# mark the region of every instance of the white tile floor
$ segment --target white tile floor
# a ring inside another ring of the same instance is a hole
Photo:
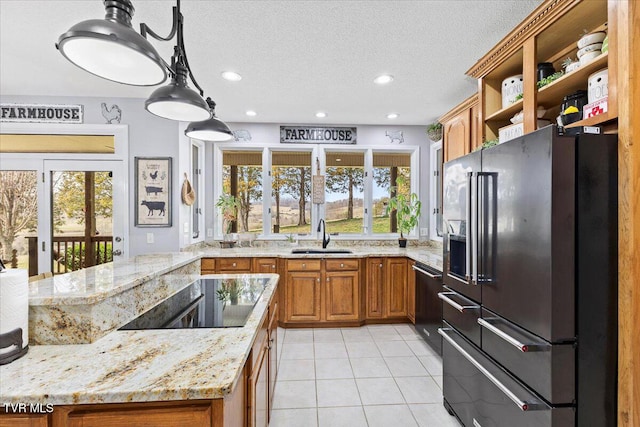
[[[270,427],[459,427],[458,422],[442,407],[442,365],[439,357],[421,339],[409,324],[392,325],[371,325],[358,328],[326,329],[279,329],[280,350],[279,372],[275,390],[274,405]]]

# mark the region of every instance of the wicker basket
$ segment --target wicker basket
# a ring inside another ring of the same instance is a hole
[[[443,129],[442,125],[434,128],[430,128],[427,130],[427,134],[429,138],[432,142],[436,142],[441,140],[443,135]]]

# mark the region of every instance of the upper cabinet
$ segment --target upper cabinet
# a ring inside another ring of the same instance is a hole
[[[512,124],[511,119],[522,110],[522,133],[528,133],[537,129],[538,119],[543,118],[555,123],[557,117],[560,113],[564,97],[581,90],[587,91],[589,76],[608,67],[608,111],[598,115],[572,123],[566,127],[604,125],[614,125],[617,118],[616,79],[617,60],[615,48],[618,42],[615,27],[617,1],[613,0],[548,0],[543,3],[469,70],[466,74],[479,80],[479,141],[499,138],[499,129]],[[538,64],[550,63],[556,71],[563,70],[563,62],[568,58],[577,59],[578,51],[577,42],[585,32],[590,33],[601,31],[608,33],[609,53],[590,55],[595,57],[587,61],[582,61],[580,66],[542,87],[538,85]],[[513,91],[513,96],[503,101],[503,85],[507,95]],[[545,109],[545,114],[537,112]]]
[[[479,108],[478,95],[475,94],[438,119],[443,126],[443,138],[444,162],[463,156],[476,148],[479,143],[479,137],[478,133],[479,125]]]

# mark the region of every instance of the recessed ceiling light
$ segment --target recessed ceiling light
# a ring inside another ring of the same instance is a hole
[[[231,81],[239,81],[243,78],[238,73],[231,71],[226,71],[222,73],[221,72],[222,77],[226,80]]]
[[[394,77],[391,75],[385,74],[377,76],[374,80],[374,83],[381,85],[387,84],[393,81]]]
[[[246,113],[247,116],[249,116],[253,117],[257,115],[257,113],[255,111],[251,110],[247,110]]]
[[[391,113],[387,115],[387,118],[390,119],[394,119],[398,117],[398,114],[396,113]]]
[[[327,115],[327,113],[323,112],[317,112],[316,115],[317,118],[325,118]]]

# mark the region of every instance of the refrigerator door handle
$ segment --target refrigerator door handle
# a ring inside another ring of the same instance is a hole
[[[440,274],[435,274],[429,273],[429,272],[414,265],[412,266],[413,270],[417,271],[429,277],[434,279],[438,279],[442,278],[442,275]]]
[[[459,304],[451,299],[446,295],[458,295],[453,292],[438,292],[438,296],[441,300],[445,302],[457,310],[462,313],[466,310],[478,309],[481,307],[478,305],[464,305]]]
[[[496,318],[490,318],[488,319],[478,318],[477,323],[484,328],[493,333],[522,352],[533,352],[550,351],[552,346],[545,342],[533,342],[523,343],[503,331],[492,324],[489,320],[496,321],[500,320]]]
[[[471,251],[472,253],[471,244],[472,233],[471,230],[472,206],[472,194],[473,172],[469,172],[467,175],[467,192],[466,215],[465,237],[466,235],[465,248],[465,279],[469,282],[473,282],[473,277],[471,277]]]
[[[506,396],[523,411],[542,410],[549,410],[548,406],[541,402],[527,401],[521,399],[490,372],[479,362],[474,358],[449,336],[448,331],[452,331],[452,328],[439,328],[438,333],[464,357],[501,391]]]
[[[481,200],[479,196],[480,186],[480,180],[481,174],[480,172],[476,174],[474,182],[475,184],[475,189],[471,188],[473,191],[474,199],[471,208],[471,225],[472,229],[471,246],[472,255],[471,262],[471,278],[472,284],[477,285],[479,284],[478,266],[478,255],[480,234],[479,221],[479,213]]]

